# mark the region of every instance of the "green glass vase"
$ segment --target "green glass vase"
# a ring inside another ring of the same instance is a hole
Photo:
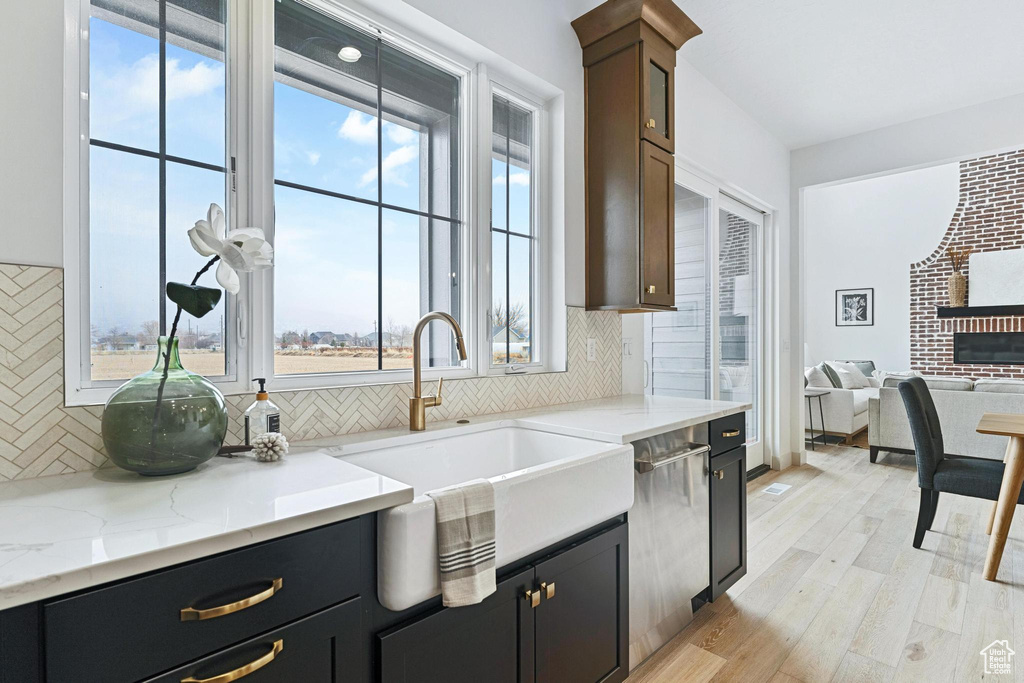
[[[176,339],[161,336],[155,365],[151,370],[130,380],[116,390],[107,402],[102,416],[101,431],[107,454],[117,466],[145,475],[167,475],[189,471],[215,456],[222,445],[228,425],[226,405],[223,395],[208,379],[182,368]]]

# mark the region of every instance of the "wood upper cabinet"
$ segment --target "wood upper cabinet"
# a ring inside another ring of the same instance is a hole
[[[701,30],[670,0],[611,0],[571,22],[583,49],[585,78],[586,214],[586,308],[631,311],[674,310],[674,140],[674,74],[676,50]]]
[[[674,307],[674,159],[670,154],[646,140],[641,143],[641,213],[640,252],[642,260],[641,267],[641,304],[647,306]]]
[[[640,102],[641,106],[641,134],[644,139],[657,145],[670,154],[674,153],[674,82],[675,52],[661,41],[649,40],[641,43],[641,72],[640,76],[641,90]]]

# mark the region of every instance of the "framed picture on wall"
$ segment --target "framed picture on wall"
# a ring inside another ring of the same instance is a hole
[[[836,326],[872,326],[874,318],[874,291],[872,287],[862,289],[854,289],[836,290],[836,306],[835,310]]]

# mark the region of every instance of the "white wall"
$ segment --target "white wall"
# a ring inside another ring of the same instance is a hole
[[[0,25],[0,172],[0,262],[50,266],[62,266],[62,139],[63,3],[59,0],[45,0],[38,2],[4,2],[4,20]]]
[[[804,318],[809,363],[838,359],[870,359],[881,369],[897,370],[910,368],[909,310],[910,304],[910,264],[930,255],[945,233],[958,201],[959,165],[952,163],[858,181],[806,190],[804,200],[805,247]],[[838,328],[835,324],[835,290],[844,289],[874,287],[874,326]]]

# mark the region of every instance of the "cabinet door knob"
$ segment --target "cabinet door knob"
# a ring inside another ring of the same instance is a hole
[[[536,608],[540,605],[541,597],[541,591],[526,590],[524,596],[530,603],[532,608]]]
[[[655,294],[656,292],[656,286],[654,285],[650,285],[646,288],[646,292],[649,294]]]
[[[656,124],[655,119],[649,119],[645,126],[650,129],[655,128]]]
[[[553,582],[549,583],[543,582],[541,584],[541,588],[545,593],[545,598],[549,600],[555,598],[555,583]]]
[[[713,474],[717,479],[722,480],[723,480],[725,475],[725,471],[723,470],[717,470],[713,472]]]

